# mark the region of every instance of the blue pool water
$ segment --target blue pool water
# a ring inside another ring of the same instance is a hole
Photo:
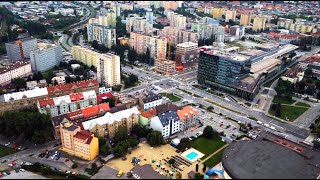
[[[198,156],[198,154],[194,152],[192,152],[190,153],[185,157],[191,161],[193,159]]]

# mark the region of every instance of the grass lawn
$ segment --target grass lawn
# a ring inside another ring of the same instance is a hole
[[[310,107],[312,107],[310,105],[302,102],[298,102],[294,105],[299,106],[301,106],[309,108]]]
[[[281,105],[281,116],[279,118],[286,120],[285,116],[286,118],[286,115],[289,121],[293,121],[303,114],[304,112],[308,110],[308,108],[300,107],[291,106],[285,105]],[[271,107],[269,110],[269,114],[272,115],[274,115],[274,112]]]
[[[222,161],[223,151],[224,153],[225,148],[223,149],[213,156],[204,162],[204,164],[208,167],[212,167],[216,165],[217,164]]]
[[[179,88],[177,88],[177,89],[186,93],[190,95],[194,94],[190,92]],[[202,97],[196,94],[192,95],[196,97]]]
[[[170,99],[172,102],[176,102],[181,100],[181,98],[172,94],[173,93],[160,93],[161,95],[166,97]]]
[[[272,102],[275,103],[288,104],[292,104],[296,102],[295,100],[289,101],[288,100],[284,98],[279,96],[275,96]]]
[[[191,85],[194,87],[198,89],[203,90],[208,89],[206,87],[198,85],[194,84],[196,85]]]
[[[204,159],[216,151],[220,148],[226,144],[220,140],[222,139],[218,136],[214,136],[214,138],[209,140],[201,136],[201,137],[198,138],[192,141],[191,142],[191,147],[201,152],[206,155],[205,156],[201,158]]]
[[[0,146],[0,157],[3,157],[14,153],[14,150],[11,148],[1,145]]]

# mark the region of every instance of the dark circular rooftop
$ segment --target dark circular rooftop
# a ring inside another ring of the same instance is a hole
[[[277,178],[286,179],[316,179],[320,172],[318,168],[308,163],[310,161],[303,156],[287,148],[277,144],[268,141],[260,140],[251,140],[249,141],[241,141],[235,142],[231,144],[225,149],[222,160],[223,167],[230,177],[234,179],[273,179]]]

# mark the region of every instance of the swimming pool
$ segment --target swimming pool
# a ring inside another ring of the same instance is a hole
[[[189,153],[189,154],[185,157],[191,161],[199,155],[195,152],[193,151]]]
[[[204,156],[204,154],[200,152],[193,148],[191,148],[187,150],[181,154],[182,158],[183,156],[184,158],[192,163],[196,161]]]

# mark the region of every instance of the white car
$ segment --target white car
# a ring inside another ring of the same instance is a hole
[[[270,125],[266,123],[263,125],[266,127],[270,127]]]
[[[50,159],[54,159],[55,155],[50,157],[52,158]]]
[[[12,143],[9,142],[4,145],[7,146],[8,146]]]
[[[257,121],[258,124],[262,124],[262,122],[261,121]]]
[[[25,170],[24,169],[20,169],[21,172],[25,172]]]

